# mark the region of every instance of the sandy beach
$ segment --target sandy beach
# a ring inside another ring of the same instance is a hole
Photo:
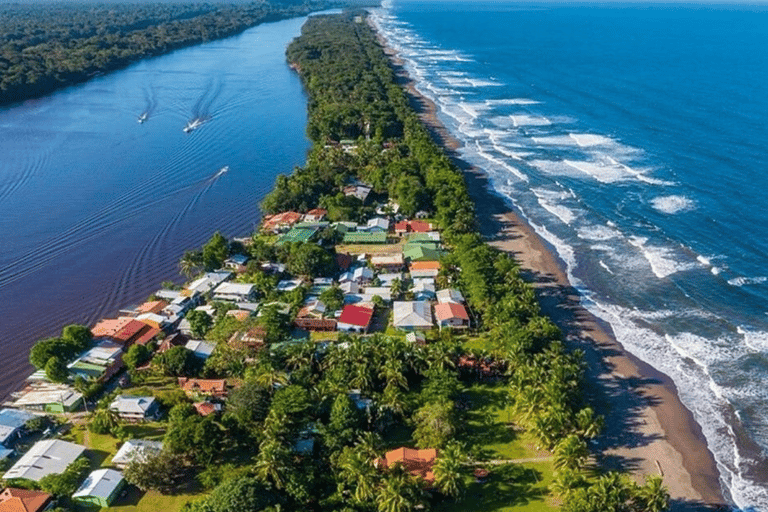
[[[412,104],[433,135],[463,171],[481,223],[480,230],[492,245],[513,255],[536,288],[543,311],[550,316],[561,329],[570,346],[584,350],[588,364],[587,377],[589,397],[606,419],[606,428],[594,447],[596,462],[604,468],[625,470],[642,483],[644,475],[662,474],[672,499],[672,511],[713,510],[726,509],[714,458],[708,449],[700,428],[689,411],[681,402],[671,379],[628,353],[616,340],[609,326],[597,319],[581,305],[578,293],[569,283],[563,264],[547,245],[512,207],[493,191],[485,173],[460,159],[457,152],[462,144],[450,134],[437,117],[435,105],[417,91],[397,55],[382,41],[398,75],[400,83],[406,87]]]

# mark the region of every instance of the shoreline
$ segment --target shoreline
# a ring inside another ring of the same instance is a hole
[[[593,315],[581,305],[579,293],[570,284],[562,261],[525,220],[494,190],[484,172],[462,160],[458,152],[462,144],[449,132],[438,118],[435,104],[416,90],[415,83],[405,69],[402,61],[377,30],[379,39],[393,66],[398,83],[405,88],[412,106],[437,142],[464,174],[470,194],[475,203],[477,217],[484,220],[479,230],[491,245],[514,256],[527,280],[533,284],[542,309],[562,331],[568,346],[584,350],[587,366],[585,376],[593,403],[604,405],[596,411],[606,417],[606,427],[597,440],[597,462],[602,468],[626,471],[642,483],[642,475],[662,474],[671,497],[671,511],[716,510],[727,506],[720,485],[720,475],[700,427],[680,400],[675,386],[670,378],[626,351],[616,339],[609,325]]]

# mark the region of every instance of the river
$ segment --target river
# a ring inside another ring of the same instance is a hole
[[[284,52],[289,41],[298,35],[306,17],[260,25],[235,37],[173,52],[40,99],[0,109],[0,368],[0,395],[6,396],[20,385],[33,369],[28,362],[28,350],[38,338],[55,335],[68,323],[91,324],[149,296],[166,279],[180,280],[177,263],[184,251],[201,246],[217,229],[229,237],[250,234],[259,218],[258,204],[274,183],[276,176],[304,163],[309,144],[305,134],[307,100],[298,77],[286,64]],[[204,122],[189,134],[182,130],[195,117]],[[146,112],[146,122],[137,119]]]

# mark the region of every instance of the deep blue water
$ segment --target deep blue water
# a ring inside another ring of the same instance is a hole
[[[29,374],[28,347],[38,338],[58,334],[63,325],[74,322],[90,324],[148,296],[166,279],[180,279],[177,262],[185,250],[199,247],[218,229],[228,236],[247,236],[258,220],[258,203],[272,187],[277,173],[290,173],[294,166],[303,164],[309,144],[306,138],[306,99],[298,76],[286,65],[284,48],[299,32],[306,17],[258,26],[236,37],[174,52],[38,100],[0,110],[0,366],[0,397],[13,390]],[[189,135],[182,131],[188,121],[199,116],[206,121]],[[136,121],[146,111],[148,118],[142,125]]]
[[[378,24],[405,60],[421,91],[435,101],[448,128],[464,143],[463,157],[489,172],[497,191],[508,198],[560,255],[589,309],[611,324],[618,338],[627,349],[673,378],[686,405],[693,411],[718,462],[725,490],[739,506],[768,510],[768,385],[768,116],[768,7],[696,5],[573,5],[472,2],[413,2],[396,0],[377,12]]]

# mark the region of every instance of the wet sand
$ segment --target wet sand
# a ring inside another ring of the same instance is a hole
[[[609,325],[599,320],[581,305],[578,292],[570,285],[563,264],[547,244],[504,199],[494,192],[485,173],[461,160],[456,151],[462,146],[439,121],[435,105],[417,91],[397,55],[382,41],[402,85],[406,87],[411,103],[436,140],[463,171],[481,223],[480,230],[490,244],[513,255],[536,290],[543,310],[561,328],[569,345],[584,350],[588,366],[586,377],[590,399],[606,419],[606,426],[595,447],[596,460],[602,468],[626,471],[641,483],[645,475],[662,474],[672,499],[672,511],[726,510],[715,461],[707,446],[699,425],[695,422],[691,413],[679,400],[674,383],[665,375],[626,352],[616,340]]]

